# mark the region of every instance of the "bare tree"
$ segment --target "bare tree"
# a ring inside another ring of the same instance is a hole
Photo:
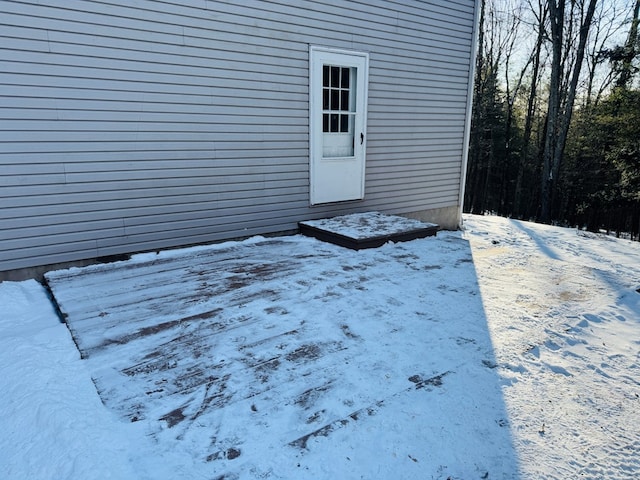
[[[534,15],[536,22],[532,26],[536,31],[536,41],[534,47],[527,64],[531,66],[530,83],[525,114],[525,122],[515,187],[513,204],[514,206],[514,211],[518,213],[522,211],[522,193],[525,165],[529,156],[532,130],[534,122],[535,110],[538,97],[538,87],[540,80],[542,67],[541,62],[541,58],[542,48],[545,37],[545,26],[548,10],[542,0],[538,0],[536,9],[530,1],[529,6]]]
[[[638,29],[640,21],[640,0],[636,0],[633,11],[633,15],[629,32],[627,39],[621,53],[619,60],[619,65],[620,74],[616,83],[618,87],[626,88],[630,82],[633,72],[633,68],[632,63],[636,56],[640,54],[640,37],[638,34]]]
[[[505,125],[497,122],[496,113],[502,111],[503,99],[498,96],[499,77],[511,60],[515,49],[518,26],[517,17],[499,9],[496,4],[503,4],[494,0],[480,0],[480,21],[476,75],[474,86],[474,107],[472,121],[471,147],[468,170],[467,192],[465,202],[471,212],[481,212],[490,207],[488,199],[494,175],[504,173],[495,165],[504,156],[495,153],[493,148],[497,141],[497,132],[500,131],[500,136],[504,135]],[[512,92],[507,79],[507,91]],[[510,7],[507,11],[511,13]]]
[[[480,0],[481,22],[474,94],[471,146],[465,206],[470,211],[478,213],[488,210],[503,214],[537,218],[544,222],[576,210],[570,203],[585,184],[578,173],[563,170],[563,158],[574,110],[581,110],[581,125],[589,124],[588,111],[597,105],[601,95],[605,101],[616,82],[633,80],[640,48],[638,17],[640,0]],[[628,36],[623,32],[632,9],[634,13]],[[575,146],[572,142],[567,158],[574,160]],[[610,60],[613,67],[608,76],[606,60]],[[566,166],[574,170],[577,164],[569,161]],[[611,52],[618,57],[606,55]],[[630,52],[635,56],[624,56]]]
[[[589,0],[588,5],[585,0],[571,0],[567,11],[567,0],[548,0],[552,57],[547,115],[547,124],[543,155],[543,163],[540,199],[540,221],[550,223],[552,202],[563,156],[568,131],[572,116],[577,87],[581,72],[587,41],[595,10],[597,0]],[[579,27],[577,37],[573,33],[574,29]]]
[[[586,91],[584,97],[584,104],[587,108],[591,105],[597,105],[605,92],[609,90],[615,79],[615,69],[611,68],[604,75],[602,71],[608,58],[609,46],[615,43],[623,28],[623,22],[620,22],[620,18],[629,7],[615,0],[614,2],[601,2],[597,7],[585,56],[586,78]],[[634,0],[639,6],[640,0]]]

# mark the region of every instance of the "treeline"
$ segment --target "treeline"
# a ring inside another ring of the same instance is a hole
[[[489,212],[516,218],[588,228],[591,232],[603,229],[640,239],[640,45],[639,23],[640,0],[480,0],[481,11],[470,145],[465,198],[465,211],[475,213]]]

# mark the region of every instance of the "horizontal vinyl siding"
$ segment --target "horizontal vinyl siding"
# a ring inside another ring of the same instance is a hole
[[[2,1],[0,8],[0,271],[294,229],[300,220],[374,209],[391,213],[406,212],[457,205],[460,177],[474,11],[474,0],[304,1],[140,0],[69,0],[43,5],[35,1]],[[309,204],[308,113],[308,66],[309,44],[362,51],[370,54],[366,188],[364,201],[310,208]]]

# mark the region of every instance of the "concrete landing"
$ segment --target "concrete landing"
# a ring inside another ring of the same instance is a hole
[[[376,248],[390,241],[395,242],[401,242],[436,235],[438,229],[438,225],[395,215],[389,215],[376,212],[367,212],[346,215],[324,219],[299,222],[300,233],[328,242],[356,250],[370,248]]]

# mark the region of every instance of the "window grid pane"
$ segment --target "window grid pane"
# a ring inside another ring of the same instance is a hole
[[[333,66],[331,66],[331,77],[330,86],[333,88],[339,88],[340,78],[340,73],[341,67]]]
[[[341,115],[340,116],[340,132],[341,132],[345,133],[349,131],[349,115],[343,114]]]
[[[344,111],[348,111],[349,109],[349,91],[348,89],[346,90],[341,90],[340,95],[341,93],[341,99],[340,110]]]
[[[323,65],[323,96],[322,100],[323,104],[323,132],[328,133],[348,133],[352,124],[351,120],[353,109],[353,102],[352,93],[350,89],[350,81],[352,70],[350,67],[343,67],[327,65]],[[340,113],[337,112],[350,112],[350,114]]]
[[[333,132],[338,132],[338,125],[339,115],[337,114],[330,114],[330,131]]]
[[[343,67],[341,70],[341,88],[345,88],[348,89],[349,87],[350,72],[350,68]]]
[[[332,89],[331,91],[330,110],[340,110],[340,91],[335,89]]]

